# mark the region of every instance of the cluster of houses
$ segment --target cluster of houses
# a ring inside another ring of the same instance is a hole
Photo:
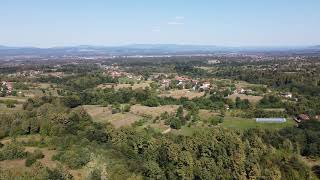
[[[281,93],[281,96],[285,98],[291,99],[293,97],[292,93],[288,92],[284,92],[286,93]]]
[[[6,91],[7,94],[11,94],[13,90],[13,83],[12,82],[2,81],[1,86],[2,84],[1,89],[1,91],[7,90]]]
[[[236,88],[234,91],[235,94],[252,94],[254,91],[250,89]]]
[[[126,73],[119,70],[119,66],[115,64],[113,64],[109,66],[102,66],[102,67],[105,71],[105,73],[103,74],[109,75],[113,78],[117,78],[122,77],[127,75]]]
[[[140,76],[135,76],[132,74],[118,70],[112,69],[110,69],[103,73],[112,77],[113,78],[127,77],[128,78],[134,80],[140,81],[144,79],[143,76],[139,75]]]
[[[7,76],[12,77],[35,77],[39,75],[43,74],[43,71],[35,70],[26,70],[28,71],[15,72],[17,73],[10,74]]]
[[[301,114],[299,115],[294,118],[295,121],[299,123],[308,121],[313,119],[316,120],[320,121],[320,115],[317,115],[312,118],[310,116],[306,114]]]
[[[112,77],[112,78],[116,78],[121,77],[127,75],[123,72],[117,71],[109,71],[106,73]]]
[[[295,121],[299,123],[302,122],[309,121],[311,119],[308,115],[304,114],[301,114],[294,118]]]
[[[195,91],[197,90],[202,91],[206,91],[211,89],[211,83],[207,81],[203,81],[191,79],[187,77],[181,76],[176,76],[175,78],[171,79],[167,79],[167,78],[160,80],[161,87],[165,88],[169,88],[170,86],[170,84],[175,83],[175,86],[177,86],[183,89],[191,89]]]

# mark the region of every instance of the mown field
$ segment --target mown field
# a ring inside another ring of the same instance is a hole
[[[223,123],[219,125],[222,127],[229,128],[241,129],[258,128],[278,129],[279,129],[287,127],[291,127],[296,125],[296,122],[292,119],[288,118],[286,123],[258,123],[254,120],[256,119],[249,119],[234,117],[225,117]]]
[[[243,100],[244,99],[248,99],[250,102],[251,103],[255,104],[259,102],[263,97],[261,96],[257,96],[242,94],[233,94],[229,96],[228,97],[228,98],[233,100],[234,102],[237,97],[238,97]]]
[[[147,88],[145,87],[150,87],[150,83],[154,82],[152,81],[144,81],[146,82],[134,83],[133,85],[124,83],[122,84],[101,84],[96,87],[102,89],[110,88],[114,87],[117,90],[123,88],[132,88],[133,90],[142,88],[143,89]]]
[[[194,99],[192,98],[200,97],[204,96],[205,93],[204,92],[192,91],[191,91],[187,89],[182,89],[184,90],[175,90],[165,91],[163,92],[158,96],[163,97],[171,97],[177,99],[182,98],[180,97],[185,97],[189,99]]]
[[[109,107],[105,107],[93,105],[85,105],[84,108],[89,114],[92,117],[93,121],[103,123],[110,123],[116,127],[117,128],[124,126],[128,126],[142,118],[142,117],[129,112],[127,113],[120,113],[112,114],[112,112],[110,108]]]

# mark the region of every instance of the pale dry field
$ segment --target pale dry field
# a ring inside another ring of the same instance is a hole
[[[131,84],[101,84],[97,86],[97,88],[104,89],[108,88],[112,88],[113,85],[116,90],[123,88],[132,88],[133,90],[141,88],[144,89],[147,87],[150,87],[150,83],[154,82],[152,81],[145,81],[147,82],[142,82],[138,84],[136,82],[132,87]]]
[[[23,103],[27,101],[28,97],[24,97],[12,96],[8,96],[4,97],[0,97],[0,100],[15,100],[19,103]]]
[[[241,94],[233,94],[229,96],[228,97],[228,98],[234,100],[238,97],[243,100],[243,99],[247,99],[251,102],[249,103],[257,103],[264,97],[260,96],[256,96]]]
[[[123,126],[127,126],[141,119],[142,117],[138,115],[131,113],[132,112],[126,113],[120,113],[112,114],[111,109],[108,107],[104,107],[93,105],[85,105],[84,108],[89,114],[95,122],[101,122],[103,123],[108,122],[112,124],[115,128],[119,128]]]
[[[243,81],[239,81],[235,84],[236,88],[240,88],[255,87],[268,87],[266,85],[260,84],[253,84]]]
[[[162,97],[171,97],[176,99],[180,99],[181,97],[185,97],[189,99],[193,99],[193,98],[205,96],[203,95],[206,93],[202,92],[192,91],[185,89],[181,90],[174,90],[166,91],[160,94],[159,96]]]
[[[202,120],[206,120],[210,118],[211,117],[219,115],[221,113],[218,113],[212,112],[208,110],[200,109],[199,112],[199,116]]]
[[[150,107],[139,105],[135,105],[131,107],[131,111],[130,112],[137,115],[142,116],[146,115],[151,116],[154,118],[161,115],[161,114],[165,112],[172,113],[176,112],[179,106],[177,105],[169,105],[154,107]]]

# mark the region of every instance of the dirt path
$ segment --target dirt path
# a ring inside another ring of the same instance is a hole
[[[167,129],[166,130],[161,133],[163,134],[167,134],[168,133],[173,129],[169,128]]]

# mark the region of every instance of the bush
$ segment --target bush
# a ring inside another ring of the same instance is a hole
[[[29,167],[37,161],[37,159],[33,156],[29,156],[26,158],[25,165],[27,167]]]
[[[129,105],[124,105],[123,110],[123,112],[130,112],[131,106]]]
[[[86,150],[82,149],[78,149],[79,147],[77,149],[69,150],[61,152],[60,151],[57,155],[53,156],[53,160],[57,160],[68,165],[71,169],[78,169],[82,167],[87,164],[90,160],[90,153]]]
[[[210,125],[214,125],[212,126],[217,125],[220,123],[223,123],[223,117],[219,116],[217,116],[209,118],[208,123],[209,121]]]
[[[20,159],[25,158],[27,154],[28,153],[24,152],[24,147],[22,145],[14,143],[10,143],[10,144],[3,145],[5,146],[0,150],[0,161],[3,160]]]
[[[143,126],[143,125],[146,121],[147,120],[143,118],[133,123],[133,126],[136,127]]]
[[[17,101],[15,100],[5,100],[4,102],[7,108],[14,108],[15,106],[16,103],[17,105]]]
[[[47,168],[47,173],[48,173],[46,178],[44,179],[51,180],[67,180],[71,179],[69,180],[73,179],[73,176],[69,173],[65,171],[64,171],[61,169],[56,169],[50,170],[52,169]]]
[[[111,112],[113,113],[111,114],[116,114],[120,112],[120,110],[119,109],[115,109],[113,108]]]
[[[170,127],[174,129],[181,129],[181,127],[183,124],[179,118],[172,118],[170,121]]]
[[[41,150],[38,150],[38,149],[34,151],[32,155],[37,159],[41,159],[45,157]]]
[[[159,102],[158,99],[154,98],[150,99],[148,99],[142,103],[144,106],[152,107],[156,107],[159,106]]]
[[[90,172],[90,174],[88,178],[90,180],[101,180],[101,171],[97,169],[94,169],[94,170]]]
[[[29,167],[34,163],[35,163],[37,159],[41,159],[44,158],[44,154],[41,152],[43,151],[41,151],[37,149],[38,150],[36,150],[32,153],[28,153],[27,156],[27,160],[26,158],[25,164],[28,168]]]

